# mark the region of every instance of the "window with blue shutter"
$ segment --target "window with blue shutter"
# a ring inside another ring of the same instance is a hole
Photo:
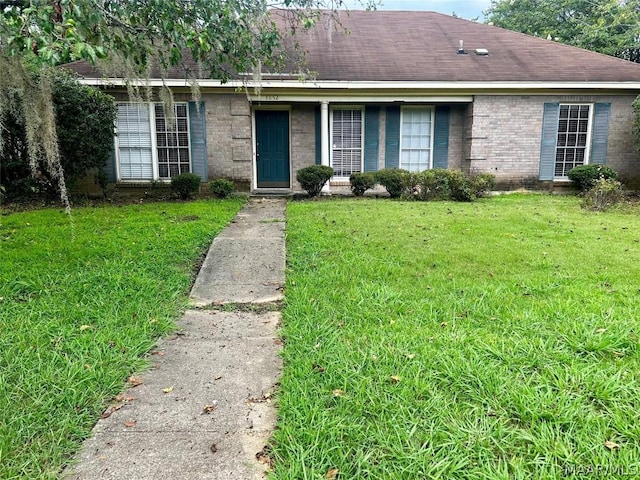
[[[121,103],[117,105],[117,140],[116,161],[119,180],[167,180],[181,173],[192,172],[200,176],[201,180],[206,180],[208,168],[204,103],[174,103],[174,113],[171,125],[165,113],[163,103]]]
[[[610,116],[611,103],[580,104],[568,104],[546,103],[544,107],[540,166],[540,180],[567,179],[569,171],[573,168],[587,164],[602,164],[606,162]]]
[[[556,155],[557,134],[558,130],[558,119],[560,107],[559,103],[545,103],[543,113],[542,132],[540,156],[539,177],[540,180],[553,180],[555,167]]]
[[[208,179],[208,159],[206,139],[206,123],[205,106],[204,102],[188,102],[189,112],[189,120],[190,134],[189,138],[191,145],[191,162],[193,173],[199,176],[203,182]]]
[[[597,164],[606,164],[608,138],[611,104],[609,103],[597,103],[594,105],[592,139],[591,146],[590,163]]]
[[[433,168],[448,168],[448,153],[450,129],[450,107],[446,106],[438,106],[435,110],[435,120],[433,146]]]
[[[365,110],[365,134],[364,171],[367,172],[378,171],[379,143],[379,114],[380,108],[377,106],[367,106]]]
[[[400,146],[400,118],[401,114],[399,106],[387,106],[386,111],[385,146],[385,168],[399,168]]]

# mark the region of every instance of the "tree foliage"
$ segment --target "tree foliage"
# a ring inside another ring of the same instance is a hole
[[[63,69],[50,71],[51,78],[45,80],[51,82],[51,87],[61,165],[68,183],[86,176],[92,169],[98,176],[109,158],[113,145],[113,125],[115,121],[116,109],[112,98],[96,89],[79,83],[73,74]],[[3,122],[4,127],[0,132],[3,148],[0,152],[0,185],[5,186],[7,198],[24,196],[30,193],[55,193],[57,186],[57,180],[46,167],[44,159],[41,152],[35,164],[36,176],[31,175],[25,119],[21,113],[24,108],[24,98],[15,94],[10,97],[10,103],[5,111]],[[32,74],[30,80],[36,86],[40,81],[36,74]]]
[[[640,60],[640,2],[636,0],[492,0],[491,6],[485,13],[486,21],[500,27],[553,40],[602,53],[636,61]]]
[[[259,72],[263,65],[274,68],[282,61],[280,45],[283,38],[273,19],[267,12],[270,7],[281,7],[279,14],[286,17],[292,33],[298,28],[311,26],[318,17],[318,9],[338,9],[344,5],[343,0],[284,0],[271,3],[266,0],[41,0],[0,0],[0,125],[1,129],[10,98],[16,95],[23,100],[30,166],[35,173],[38,159],[44,156],[47,169],[58,182],[62,197],[66,199],[64,178],[60,165],[50,84],[46,69],[59,64],[82,59],[115,69],[129,79],[148,78],[151,67],[158,65],[161,77],[172,67],[182,68],[185,78],[193,80],[205,77],[227,80],[236,72]],[[27,64],[41,70],[39,82],[33,83],[26,70]],[[374,0],[362,0],[361,5],[374,6]]]

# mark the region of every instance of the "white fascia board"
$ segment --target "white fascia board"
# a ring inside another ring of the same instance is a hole
[[[640,90],[640,81],[636,82],[521,82],[517,81],[457,82],[392,82],[320,81],[274,80],[263,80],[259,82],[235,80],[224,83],[218,80],[202,79],[196,81],[201,88],[223,88],[228,89],[245,88],[250,90],[257,87],[262,90],[269,89],[280,89],[304,91],[329,90],[373,90],[377,91],[402,90],[414,91],[421,90],[458,91],[467,93],[481,91],[496,91],[507,92],[511,91],[554,90]],[[185,79],[150,79],[138,82],[141,86],[158,87],[162,86],[191,88],[191,82]],[[79,82],[89,85],[100,86],[123,87],[126,83],[122,78],[84,78]]]

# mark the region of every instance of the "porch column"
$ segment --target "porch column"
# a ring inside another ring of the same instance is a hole
[[[321,135],[321,165],[329,166],[330,161],[329,148],[329,105],[328,101],[321,101],[320,105]],[[322,187],[322,193],[326,194],[330,194],[329,181]]]

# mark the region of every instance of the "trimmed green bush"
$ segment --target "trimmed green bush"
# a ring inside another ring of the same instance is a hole
[[[315,197],[319,195],[324,185],[333,175],[334,171],[332,167],[321,165],[312,165],[314,166],[305,167],[299,170],[296,175],[297,180],[305,191],[309,194],[310,197]]]
[[[475,198],[480,198],[485,196],[496,187],[496,180],[494,175],[487,173],[482,173],[470,177]]]
[[[234,183],[228,180],[220,178],[209,182],[209,189],[216,198],[225,198],[229,197],[234,190]]]
[[[426,170],[415,175],[417,198],[421,200],[441,200],[472,201],[483,196],[495,187],[495,176],[486,173],[470,176],[459,170],[453,170],[437,168],[430,170]]]
[[[432,200],[442,200],[449,199],[451,194],[450,179],[450,171],[445,169],[437,168],[438,169],[426,170],[417,174],[416,175],[416,179],[418,194],[418,198],[425,201]]]
[[[185,200],[190,198],[195,195],[199,191],[201,180],[199,176],[192,173],[182,173],[171,178],[171,189],[179,198]]]
[[[411,174],[406,170],[395,168],[385,168],[376,172],[374,177],[377,183],[383,186],[389,194],[391,198],[400,198],[403,194],[407,193],[408,187],[410,183],[410,178]]]
[[[617,180],[617,172],[606,165],[592,164],[590,165],[584,165],[573,168],[567,174],[569,179],[576,184],[579,189],[584,192],[592,188],[598,179],[604,179]]]
[[[599,211],[603,211],[613,206],[621,201],[623,197],[622,184],[616,180],[601,177],[595,181],[593,186],[585,193],[582,202],[582,207]]]
[[[350,186],[352,193],[356,196],[363,196],[366,191],[375,187],[376,181],[374,174],[370,172],[355,172],[350,175]]]

